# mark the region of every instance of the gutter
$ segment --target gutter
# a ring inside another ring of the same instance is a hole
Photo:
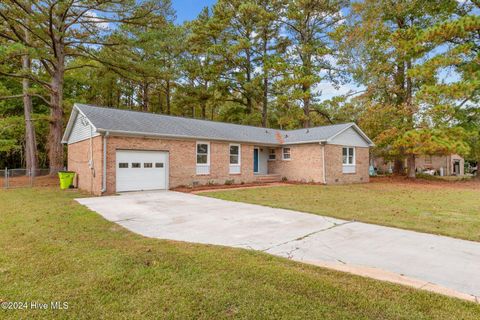
[[[105,193],[106,191],[106,186],[107,166],[107,137],[109,136],[109,132],[107,130],[103,136],[103,155],[102,182],[102,186],[101,193]]]

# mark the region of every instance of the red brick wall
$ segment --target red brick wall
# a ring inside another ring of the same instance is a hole
[[[290,181],[309,182],[323,183],[323,155],[322,150],[323,146],[318,143],[310,144],[290,145],[291,160],[282,160],[282,148],[276,148],[276,160],[272,161],[268,161],[268,169],[269,173],[279,174],[283,177]]]
[[[251,182],[255,180],[253,173],[253,145],[241,145],[241,174],[229,174],[229,143],[223,142],[210,142],[210,175],[196,175],[196,140],[172,140],[148,138],[141,138],[112,136],[108,137],[107,148],[107,193],[114,193],[116,181],[115,171],[116,163],[116,150],[119,149],[169,151],[169,187],[172,188],[184,185],[189,187],[194,183],[205,184],[210,183],[223,184],[228,180],[234,180],[234,183]]]
[[[223,184],[228,180],[232,180],[236,183],[256,181],[253,172],[253,145],[241,144],[241,174],[229,174],[229,143],[223,142],[210,142],[210,175],[196,175],[196,140],[179,140],[109,136],[107,143],[107,194],[115,193],[116,175],[116,150],[120,149],[169,151],[169,187],[190,186],[195,183],[202,184],[212,183]],[[322,145],[316,144],[291,145],[291,161],[282,160],[282,148],[276,148],[276,160],[268,162],[268,172],[278,174],[292,181],[323,183],[323,158]],[[93,156],[95,170],[91,170],[88,165],[90,145],[90,140],[82,141],[68,146],[68,169],[77,173],[77,187],[100,196],[102,187],[103,145],[102,136],[93,138]],[[325,145],[326,176],[328,184],[368,182],[369,148],[356,148],[356,174],[342,174],[342,146],[334,145]]]
[[[344,146],[327,144],[325,149],[326,159],[326,176],[327,184],[361,183],[369,181],[369,148],[361,147],[355,147],[356,173],[342,173],[343,161],[342,148]]]
[[[90,140],[86,140],[71,144],[68,145],[68,170],[76,172],[75,182],[75,186],[83,190],[90,192],[95,195],[100,195],[102,187],[103,150],[102,137],[98,136],[92,139],[93,155],[93,170],[89,167],[90,153]]]

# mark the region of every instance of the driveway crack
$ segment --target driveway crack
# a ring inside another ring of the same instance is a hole
[[[134,221],[137,219],[133,218],[126,218],[128,219],[124,219],[113,221],[111,221],[117,223],[121,222],[130,221]]]
[[[352,221],[348,221],[341,223],[333,223],[333,225],[329,227],[325,228],[315,231],[312,232],[299,237],[292,240],[290,240],[274,245],[265,249],[261,250],[262,252],[266,252],[273,248],[281,246],[289,243],[303,240],[315,234],[326,231],[349,224],[355,222],[354,220],[350,220]],[[292,252],[299,249],[300,248],[295,248],[297,249],[292,250]]]

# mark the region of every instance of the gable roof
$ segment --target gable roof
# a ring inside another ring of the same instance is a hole
[[[283,130],[242,125],[213,121],[188,118],[110,108],[81,104],[75,104],[63,138],[64,144],[68,141],[73,125],[72,119],[79,113],[85,117],[97,133],[104,133],[108,132],[112,134],[186,138],[255,143],[269,145],[278,145],[328,141],[349,128],[353,127],[366,141],[369,145],[373,145],[372,141],[353,123],[340,124],[303,129],[291,130]]]

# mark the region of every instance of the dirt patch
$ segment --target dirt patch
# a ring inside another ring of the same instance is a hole
[[[398,176],[392,175],[393,176],[371,177],[370,179],[370,183],[390,183],[398,185],[402,185],[410,187],[427,188],[447,188],[470,189],[480,189],[480,181],[472,179],[473,180],[466,180],[450,181],[438,179],[439,180],[434,179],[430,180],[420,178],[414,179],[410,179],[406,177],[402,176]]]
[[[17,177],[9,177],[8,181],[9,185],[9,188],[13,188],[28,187],[32,186],[37,187],[46,187],[57,186],[59,185],[59,181],[57,176],[42,176],[31,178],[27,176],[19,176]],[[0,188],[5,188],[5,179],[2,177],[0,177]]]

